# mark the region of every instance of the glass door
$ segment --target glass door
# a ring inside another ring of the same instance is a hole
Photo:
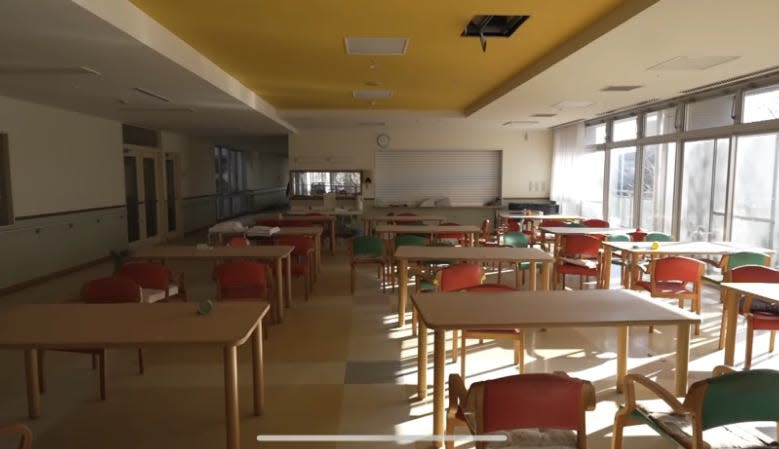
[[[177,155],[168,153],[165,157],[165,196],[164,200],[165,204],[164,211],[167,225],[166,228],[166,239],[170,240],[172,238],[179,237],[182,235],[181,218],[181,202],[179,194],[178,165]]]
[[[683,148],[683,169],[681,186],[680,229],[680,241],[711,241],[724,240],[725,221],[730,139],[721,138],[708,140],[685,142]]]
[[[128,239],[131,248],[160,242],[162,194],[164,190],[160,188],[160,170],[159,153],[149,150],[126,148],[124,152],[124,161]]]

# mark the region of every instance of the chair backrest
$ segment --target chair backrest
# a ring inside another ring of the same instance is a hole
[[[484,219],[481,226],[480,231],[482,237],[488,237],[490,234],[490,220],[488,219]]]
[[[540,224],[539,223],[539,227],[564,227],[566,224],[566,222],[562,220],[550,219],[545,219],[547,220],[542,220]]]
[[[503,235],[503,245],[512,247],[521,248],[528,247],[529,243],[527,235],[521,232],[508,232]]]
[[[705,266],[703,262],[692,258],[680,256],[673,256],[656,259],[651,262],[650,272],[652,281],[662,282],[669,281],[695,282],[699,282],[704,272]]]
[[[521,225],[520,221],[511,219],[513,220],[509,220],[508,224],[506,228],[506,232],[520,232],[521,230]]]
[[[131,279],[143,288],[162,290],[167,290],[170,282],[170,276],[168,268],[160,263],[148,262],[130,262],[122,265],[117,272],[117,275]]]
[[[585,410],[594,406],[594,390],[590,382],[558,374],[540,373],[516,375],[474,383],[469,389],[465,403],[464,412],[471,412],[475,414],[476,430],[479,434],[503,430],[529,428],[571,429],[581,432],[585,429]]]
[[[305,255],[314,250],[314,240],[310,236],[302,235],[287,235],[276,237],[275,242],[279,245],[294,246],[293,254],[298,255]]]
[[[81,298],[84,302],[95,303],[113,303],[136,302],[141,302],[142,294],[140,285],[132,279],[124,276],[112,276],[89,281],[82,287]]]
[[[282,220],[274,218],[259,218],[257,219],[256,220],[256,224],[261,226],[280,227],[286,224],[284,220]]]
[[[377,236],[359,236],[350,240],[350,249],[352,256],[374,256],[379,257],[384,255],[384,240]]]
[[[597,258],[599,256],[601,244],[601,239],[597,237],[588,235],[577,235],[565,235],[562,241],[560,255],[563,257],[585,259]]]
[[[395,247],[406,246],[426,246],[428,242],[427,238],[422,236],[410,234],[400,234],[395,237]]]
[[[696,382],[690,388],[685,398],[685,405],[698,413],[701,423],[701,429],[704,430],[733,423],[763,421],[779,421],[779,371],[761,369],[748,371],[734,372]]]
[[[587,227],[605,228],[609,228],[610,226],[609,222],[605,220],[599,219],[587,219],[582,222],[583,225]]]
[[[459,289],[459,291],[478,292],[501,292],[518,291],[518,289],[504,284],[499,284],[489,283],[487,284],[479,284],[473,285]]]
[[[479,264],[459,263],[461,264],[452,265],[439,271],[436,276],[439,291],[446,292],[458,290],[467,287],[482,283],[483,279],[483,269]]]
[[[217,285],[217,295],[219,299],[251,299],[256,298],[265,299],[267,295],[267,282],[266,278],[267,268],[265,264],[253,261],[239,260],[223,262],[215,267],[214,274]]]
[[[732,269],[730,273],[730,281],[735,282],[756,282],[779,283],[779,269],[760,265],[744,265]]]
[[[739,253],[728,254],[722,257],[721,268],[726,271],[731,270],[737,267],[745,265],[768,265],[769,261],[769,257],[764,254],[755,252],[737,252]]]
[[[668,234],[660,232],[648,232],[645,237],[644,240],[648,242],[667,242],[673,240],[672,236]]]
[[[251,242],[245,237],[241,236],[236,236],[231,238],[226,242],[226,246],[235,247],[244,247],[251,246]]]
[[[620,242],[624,242],[631,241],[631,239],[629,235],[625,234],[610,234],[612,235],[607,235],[605,239],[607,241]]]

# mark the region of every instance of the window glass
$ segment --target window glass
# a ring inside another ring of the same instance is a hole
[[[675,125],[676,113],[676,107],[672,107],[661,110],[649,112],[644,115],[644,135],[648,137],[668,134],[676,131]]]
[[[724,239],[724,202],[727,185],[727,170],[729,155],[729,139],[720,139],[689,142],[684,143],[682,185],[682,195],[680,211],[680,239],[696,241],[715,241]]]
[[[693,130],[711,128],[732,125],[734,121],[732,116],[734,95],[728,95],[724,96],[711,98],[691,103],[687,105],[686,125],[686,130]]]
[[[656,144],[643,147],[640,217],[639,222],[641,228],[652,231],[671,233],[672,229],[674,190],[676,149],[675,143]]]
[[[633,210],[635,186],[636,147],[624,147],[612,149],[610,153],[609,201],[608,208],[608,213],[610,225],[616,227],[631,227],[633,224]]]
[[[582,176],[577,180],[580,187],[581,208],[579,214],[585,217],[603,217],[603,193],[604,177],[605,151],[595,151],[581,156],[577,162],[581,168],[581,173],[587,173],[586,177]]]
[[[635,139],[637,138],[637,117],[629,117],[622,119],[613,121],[613,142]]]
[[[776,85],[748,91],[744,95],[742,122],[747,123],[769,120],[779,119],[779,86]]]
[[[292,171],[290,175],[292,188],[291,195],[298,197],[318,197],[328,193],[335,193],[340,196],[352,197],[361,194],[361,171]]]
[[[599,124],[590,125],[585,127],[585,144],[589,145],[598,144],[602,144],[606,142],[606,123],[601,123]]]
[[[737,138],[733,204],[733,220],[731,240],[766,247],[770,247],[772,243],[772,229],[774,225],[775,182],[777,143],[778,134],[773,133],[761,135],[743,136]]]
[[[221,219],[224,218],[238,215],[245,212],[247,203],[245,189],[246,191],[246,179],[244,175],[244,161],[242,151],[230,149],[225,147],[215,147],[215,172],[217,200],[217,218]]]

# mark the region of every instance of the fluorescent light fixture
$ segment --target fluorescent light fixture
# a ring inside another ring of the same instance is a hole
[[[170,103],[171,101],[170,99],[162,95],[147,89],[139,87],[134,87],[133,90],[144,95],[160,100],[166,102]]]
[[[609,92],[623,92],[630,91],[644,87],[641,85],[612,85],[604,87],[600,91]]]
[[[739,56],[678,56],[650,67],[646,70],[664,71],[662,70],[704,70],[739,58]]]
[[[89,67],[81,66],[65,66],[61,67],[53,66],[32,66],[10,65],[0,65],[0,75],[47,75],[51,76],[68,75],[101,75],[101,73],[96,70]]]
[[[348,55],[372,55],[376,56],[397,55],[405,55],[410,38],[363,37],[350,37],[348,36],[344,38],[345,51]]]
[[[594,105],[594,102],[586,100],[565,100],[551,106],[556,109],[561,110],[571,109],[584,108]]]
[[[118,109],[121,112],[178,112],[196,112],[195,108],[191,107],[177,107],[127,107]]]
[[[505,122],[500,126],[508,127],[517,126],[538,124],[540,122],[536,121],[529,121],[518,120],[514,121],[509,121]]]

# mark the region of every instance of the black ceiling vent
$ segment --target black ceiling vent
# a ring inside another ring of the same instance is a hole
[[[496,15],[475,15],[470,21],[461,35],[463,37],[479,37],[481,42],[482,50],[486,52],[486,37],[509,37],[531,16],[523,15],[516,16]]]

